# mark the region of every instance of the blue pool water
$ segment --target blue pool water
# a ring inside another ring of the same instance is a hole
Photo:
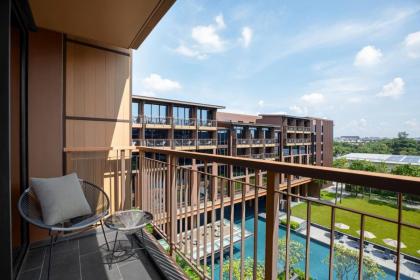
[[[328,264],[325,264],[323,260],[327,259],[329,255],[329,247],[312,239],[310,246],[310,276],[317,280],[328,279]],[[258,246],[257,259],[264,264],[265,252],[265,243],[266,229],[265,220],[259,217],[258,222]],[[251,236],[245,240],[245,257],[253,257],[254,236]],[[245,223],[245,229],[253,233],[254,229],[254,216],[247,216]],[[306,238],[296,233],[292,232],[291,239],[299,242],[305,247],[306,243]],[[241,251],[240,241],[234,245],[234,259],[240,259]],[[219,273],[220,267],[218,263],[220,256],[216,256],[215,265],[215,279],[219,279]],[[395,273],[392,271],[385,271],[386,275],[383,279],[390,280],[395,278]],[[279,233],[279,238],[285,238],[285,229],[280,226]],[[225,253],[224,262],[228,262],[229,252],[229,248],[225,248]],[[303,261],[297,265],[297,266],[304,271],[305,266]],[[278,265],[279,271],[283,270],[284,265],[279,261]],[[400,279],[407,280],[411,279],[401,275]],[[235,223],[240,225],[241,221],[240,220]]]

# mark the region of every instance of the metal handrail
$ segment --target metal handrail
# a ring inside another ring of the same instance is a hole
[[[177,147],[185,146],[187,147],[196,146],[196,139],[173,139],[174,145]]]
[[[199,146],[213,146],[217,145],[217,140],[215,139],[197,139],[197,142]]]
[[[197,121],[198,125],[198,126],[211,127],[217,127],[217,120],[202,120],[200,119]]]
[[[177,126],[196,126],[196,119],[194,118],[173,118],[173,124]]]
[[[143,116],[142,119],[144,124],[154,124],[167,125],[171,125],[172,123],[172,118],[170,117],[155,117]]]

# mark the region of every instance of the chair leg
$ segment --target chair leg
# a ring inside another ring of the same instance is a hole
[[[48,269],[47,279],[50,279],[51,261],[52,259],[53,246],[54,244],[53,240],[54,242],[54,237],[51,232],[51,231],[49,232],[50,238],[49,254]]]
[[[108,241],[105,233],[102,220],[100,222],[103,234],[107,247],[108,251],[110,250]]]
[[[118,230],[117,229],[115,237],[114,244],[112,252],[111,259],[109,266],[110,270],[111,269],[113,262],[114,258],[115,250],[117,243],[118,234]]]

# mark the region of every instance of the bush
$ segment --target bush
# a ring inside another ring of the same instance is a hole
[[[291,229],[296,230],[300,227],[300,224],[298,222],[294,221],[290,221],[290,225]],[[287,226],[287,220],[285,219],[281,219],[280,221],[281,225],[286,226]]]

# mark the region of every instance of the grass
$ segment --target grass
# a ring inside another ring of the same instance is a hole
[[[341,205],[338,201],[339,205],[373,214],[383,216],[388,218],[397,219],[398,210],[394,206],[384,202],[378,201],[371,201],[367,198],[348,197],[343,199]],[[395,250],[397,249],[386,245],[382,240],[386,238],[397,239],[397,228],[396,224],[379,220],[374,218],[366,217],[365,222],[365,230],[373,233],[377,237],[368,241],[370,241],[390,248]],[[401,252],[414,256],[419,257],[420,255],[417,251],[420,250],[420,231],[406,227],[402,227],[401,235],[402,241],[407,247]],[[351,227],[347,230],[335,229],[358,238],[357,232],[360,228],[361,215],[337,209],[336,214],[336,223],[343,223]],[[311,221],[325,227],[330,228],[331,211],[331,207],[316,204],[312,204],[311,215]],[[420,225],[420,211],[416,210],[412,210],[405,208],[402,212],[402,221],[410,223]],[[306,203],[302,203],[292,208],[292,215],[306,220]],[[335,194],[327,194],[323,193],[322,196],[329,200],[334,199]]]

